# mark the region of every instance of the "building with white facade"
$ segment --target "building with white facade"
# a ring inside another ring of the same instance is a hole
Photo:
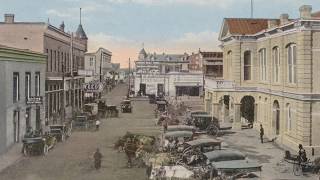
[[[166,54],[164,53],[160,54],[152,53],[147,54],[145,50],[146,49],[142,49],[139,54],[138,60],[134,62],[136,70],[134,78],[134,90],[136,95],[157,94],[155,95],[163,94],[167,96],[181,96],[183,95],[198,96],[202,94],[203,78],[202,72],[189,72],[188,65],[189,63],[188,58],[188,54]]]

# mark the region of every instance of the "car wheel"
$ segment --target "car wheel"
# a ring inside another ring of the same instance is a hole
[[[28,156],[29,153],[28,152],[27,147],[24,147],[23,150],[23,154],[24,156]]]
[[[47,144],[45,144],[43,148],[43,154],[45,157],[48,153],[48,149],[49,149]]]

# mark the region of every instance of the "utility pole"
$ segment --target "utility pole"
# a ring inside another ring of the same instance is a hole
[[[75,98],[74,83],[74,77],[73,68],[74,64],[73,53],[73,31],[71,34],[71,38],[70,53],[70,64],[71,68],[70,66],[71,74],[71,93],[72,91],[71,96],[73,101],[71,102],[72,108],[72,117],[74,117],[74,112]]]
[[[253,18],[253,0],[251,0],[251,18]]]
[[[100,70],[99,68],[100,74],[100,84],[102,81],[102,58],[103,54],[101,49],[100,57],[101,55],[100,60]]]
[[[131,86],[131,61],[129,57],[129,77],[128,90],[128,98],[130,96]]]

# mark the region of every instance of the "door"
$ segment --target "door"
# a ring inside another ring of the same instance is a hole
[[[20,115],[19,111],[16,111],[15,109],[13,116],[13,131],[14,135],[13,133],[14,141],[15,143],[19,142],[20,132]]]
[[[140,89],[141,95],[146,95],[146,84],[140,83]]]
[[[36,108],[36,130],[40,130],[41,126],[40,112],[40,108],[38,105]]]
[[[31,128],[31,120],[30,122],[31,116],[31,108],[30,107],[26,109],[25,119],[26,121],[26,132],[30,126]]]
[[[158,97],[161,93],[163,96],[164,92],[164,84],[158,84],[157,87],[157,89]]]

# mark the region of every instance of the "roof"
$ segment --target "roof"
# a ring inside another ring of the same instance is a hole
[[[80,39],[84,39],[87,40],[88,39],[86,34],[82,26],[82,24],[79,24],[79,25],[76,32],[76,36],[80,38]]]
[[[318,12],[312,13],[312,17],[319,18],[320,18],[320,11],[316,11]]]
[[[220,145],[221,143],[221,141],[214,139],[209,139],[203,138],[205,139],[199,139],[187,142],[185,143],[191,146],[197,146],[207,144]]]
[[[226,149],[228,150],[219,150],[211,151],[203,154],[210,162],[214,161],[215,162],[225,161],[238,160],[244,160],[246,158],[244,154],[240,152],[241,151]]]
[[[173,131],[165,133],[165,137],[192,137],[193,133],[189,131]]]
[[[170,131],[180,131],[178,130],[185,131],[191,131],[195,129],[195,127],[194,126],[182,125],[171,125],[173,126],[168,126],[167,130]]]
[[[229,30],[230,35],[231,34],[237,34],[242,35],[247,34],[255,34],[263,30],[268,28],[268,20],[273,20],[271,19],[257,19],[239,18],[226,18],[225,20]]]
[[[261,171],[262,164],[261,166],[258,162],[246,160],[234,160],[232,161],[224,161],[211,163],[215,166],[214,167],[220,170],[226,171],[230,170],[239,169],[237,170],[242,169],[248,171]]]
[[[20,49],[6,46],[0,44],[0,60],[9,61],[16,61],[34,63],[39,63],[43,64],[46,63],[46,55],[42,53],[32,51],[24,49]]]
[[[208,58],[210,57],[213,58],[211,57],[222,58],[223,56],[223,52],[200,52],[204,58]]]

